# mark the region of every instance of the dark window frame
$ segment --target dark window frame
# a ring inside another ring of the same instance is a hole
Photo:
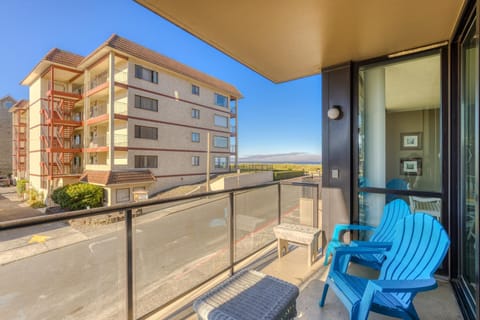
[[[135,94],[134,101],[134,107],[140,109],[150,111],[158,112],[158,100],[153,98],[143,96]],[[145,106],[144,103],[148,102],[146,101],[151,102],[152,108],[144,107]]]
[[[193,87],[191,87],[192,91],[192,95],[195,95],[200,96],[200,87],[196,85],[192,84],[191,86]]]
[[[156,127],[143,126],[139,125],[136,125],[134,126],[135,138],[141,139],[158,140],[158,128]],[[152,132],[154,132],[153,137],[148,137],[147,130],[152,130]]]
[[[134,158],[134,167],[137,168],[158,168],[158,156],[154,155],[135,155]]]
[[[146,68],[140,65],[136,64],[135,65],[135,76],[136,78],[151,82],[157,84],[158,84],[158,72],[148,68]],[[149,77],[148,73],[150,73]]]

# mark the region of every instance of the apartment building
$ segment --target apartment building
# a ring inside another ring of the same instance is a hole
[[[47,195],[57,187],[79,181],[93,183],[105,188],[105,205],[133,201],[135,192],[144,190],[151,194],[178,185],[198,182],[206,179],[206,173],[218,174],[229,171],[229,164],[238,162],[237,126],[238,100],[242,97],[239,91],[231,85],[180,63],[117,35],[113,35],[86,57],[58,49],[52,49],[34,68],[21,83],[29,88],[29,104],[26,108],[28,127],[27,173],[31,186]]]
[[[11,156],[12,176],[16,179],[28,179],[27,172],[27,158],[28,143],[27,138],[28,116],[28,108],[29,102],[22,99],[13,105],[9,110],[11,114],[11,127],[12,132],[11,141]]]
[[[12,117],[9,111],[12,106],[16,103],[16,100],[9,95],[7,95],[0,99],[0,152],[2,155],[0,158],[0,175],[9,175],[12,171],[12,131],[11,122]]]

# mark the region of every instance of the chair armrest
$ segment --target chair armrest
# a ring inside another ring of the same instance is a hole
[[[332,262],[331,267],[331,271],[335,271],[345,273],[346,268],[350,260],[351,255],[362,254],[381,254],[385,255],[387,250],[382,248],[360,247],[338,247],[335,251]]]
[[[410,292],[414,293],[431,290],[437,288],[437,282],[433,277],[428,279],[403,280],[371,280],[375,289],[382,292]]]
[[[391,246],[392,246],[392,242],[379,242],[361,241],[355,240],[350,243],[350,246],[355,247],[363,247],[378,248],[382,248],[386,250],[390,250]]]
[[[334,229],[332,237],[332,240],[338,241],[340,240],[340,236],[343,232],[348,231],[369,231],[374,230],[377,228],[370,226],[364,225],[344,224],[337,224]]]

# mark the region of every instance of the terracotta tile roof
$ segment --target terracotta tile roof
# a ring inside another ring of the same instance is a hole
[[[126,170],[122,171],[85,171],[83,175],[79,178],[81,182],[85,182],[107,186],[107,185],[122,184],[134,183],[141,182],[151,182],[155,181],[155,177],[153,175],[150,170]]]
[[[228,93],[233,96],[238,97],[242,97],[241,93],[233,86],[223,81],[201,72],[181,63],[156,52],[131,41],[114,34],[100,47],[107,46],[127,54],[175,72],[204,83]]]
[[[44,58],[44,60],[47,60],[56,63],[72,67],[76,67],[81,63],[84,58],[83,56],[72,53],[67,51],[61,50],[57,48],[53,48],[48,52]]]
[[[14,104],[9,110],[11,112],[12,112],[19,109],[26,109],[29,105],[29,101],[24,99],[22,99]]]

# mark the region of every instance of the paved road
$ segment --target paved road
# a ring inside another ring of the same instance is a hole
[[[0,266],[0,314],[2,319],[123,319],[125,299],[125,243],[123,223],[83,229],[85,240],[71,243],[67,246]],[[229,264],[228,225],[220,223],[229,213],[230,206],[227,198],[219,198],[196,201],[173,208],[155,207],[144,210],[145,214],[135,220],[135,279],[137,316],[141,316],[166,302],[186,289],[209,277]],[[239,252],[245,252],[274,238],[270,228],[275,224],[277,215],[277,199],[275,189],[261,189],[237,196],[235,213],[248,217],[242,228],[255,228],[254,237],[246,233],[253,230],[239,230],[236,245]],[[297,215],[298,198],[282,196],[283,204],[292,209],[289,214]],[[42,245],[48,246],[49,239]],[[187,209],[177,212],[182,207]]]

